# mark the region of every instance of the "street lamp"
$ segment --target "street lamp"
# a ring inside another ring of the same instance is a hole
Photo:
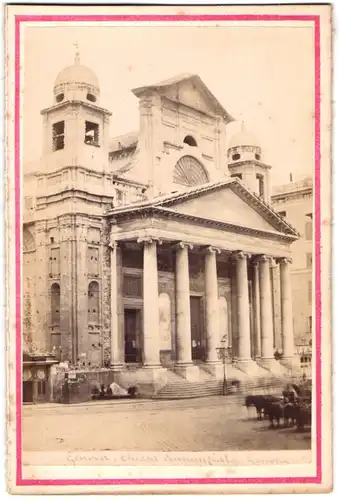
[[[229,354],[231,351],[231,346],[227,346],[227,335],[224,335],[221,340],[220,345],[217,349],[219,359],[222,361],[223,367],[223,396],[227,395],[227,378],[226,367],[227,359],[229,358]]]

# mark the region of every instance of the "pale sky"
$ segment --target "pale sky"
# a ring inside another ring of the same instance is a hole
[[[23,92],[24,98],[23,117],[24,163],[38,159],[41,155],[42,143],[42,122],[40,110],[53,104],[53,85],[59,71],[74,62],[75,42],[79,45],[81,63],[91,68],[99,79],[101,94],[99,105],[108,109],[113,113],[111,120],[111,137],[139,128],[138,100],[129,89],[163,80],[182,73],[197,73],[227,111],[237,120],[244,121],[247,129],[257,137],[263,150],[263,160],[272,165],[272,185],[288,182],[290,171],[295,180],[312,175],[314,156],[314,66],[313,31],[311,27],[247,27],[241,26],[213,27],[104,27],[38,27],[25,29]],[[228,141],[239,125],[229,125]]]

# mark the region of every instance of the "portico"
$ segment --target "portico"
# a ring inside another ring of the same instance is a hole
[[[142,281],[142,289],[132,305],[140,310],[137,345],[140,355],[133,360],[139,370],[151,369],[155,371],[170,368],[188,380],[198,380],[202,370],[218,378],[222,376],[217,347],[226,333],[235,366],[248,375],[256,375],[260,369],[274,373],[282,373],[282,365],[274,359],[274,333],[270,267],[273,261],[280,267],[282,342],[286,367],[294,356],[292,310],[289,277],[289,251],[287,241],[290,237],[277,232],[251,228],[237,227],[231,223],[209,220],[197,213],[193,216],[182,213],[179,205],[177,211],[163,206],[152,207],[139,205],[134,210],[115,212],[114,229],[111,234],[111,296],[115,310],[126,311],[131,307],[131,298],[126,297],[127,292],[121,283],[133,274]],[[129,364],[126,355],[126,324],[122,321],[112,320],[111,340],[112,368],[122,370]],[[168,345],[164,345],[162,316],[166,315],[159,301],[160,295],[168,294],[170,311],[167,318]],[[220,298],[226,299],[228,319],[221,318]],[[235,189],[240,191],[244,188],[236,181]]]

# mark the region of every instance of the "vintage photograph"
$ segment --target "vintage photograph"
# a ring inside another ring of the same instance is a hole
[[[124,20],[65,20],[60,16],[20,23],[15,55],[20,58],[20,91],[14,102],[20,109],[20,202],[21,316],[19,368],[21,466],[27,469],[27,479],[38,479],[35,466],[108,466],[110,459],[132,466],[141,457],[178,466],[187,465],[250,465],[253,451],[258,465],[270,456],[284,477],[283,464],[299,476],[303,466],[318,474],[320,381],[315,346],[320,350],[317,267],[320,263],[315,217],[319,213],[320,181],[317,161],[317,70],[317,24],[311,11],[309,18],[255,19],[185,20]],[[330,12],[314,9],[325,14],[325,25],[330,34]],[[329,158],[323,169],[330,172]],[[227,457],[236,452],[236,462]]]

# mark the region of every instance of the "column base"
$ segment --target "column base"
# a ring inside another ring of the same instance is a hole
[[[116,368],[114,377],[114,381],[127,390],[130,386],[136,386],[139,396],[146,398],[152,398],[154,394],[158,392],[161,388],[167,384],[167,370],[160,365],[156,365],[152,366],[138,366],[132,369],[124,366],[119,370]]]
[[[200,372],[199,367],[193,364],[177,364],[173,367],[175,372],[186,380],[194,382],[195,381],[199,381],[200,377]]]
[[[123,370],[125,365],[122,363],[114,363],[110,365],[110,369],[114,372],[119,372]]]
[[[221,362],[210,362],[206,361],[201,367],[207,372],[217,379],[223,379],[224,375],[224,368]],[[227,366],[225,367],[226,375],[227,377]]]
[[[252,359],[246,359],[238,358],[234,364],[235,368],[236,368],[242,371],[247,375],[252,376],[257,376],[258,374],[258,366],[256,362]]]
[[[280,364],[285,368],[293,373],[297,373],[298,374],[302,371],[299,358],[295,356],[290,356],[292,357],[284,357],[280,360]]]
[[[258,365],[265,369],[269,371],[274,375],[277,376],[281,376],[286,375],[286,371],[282,365],[274,358],[261,358],[257,360]]]

